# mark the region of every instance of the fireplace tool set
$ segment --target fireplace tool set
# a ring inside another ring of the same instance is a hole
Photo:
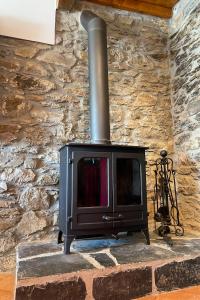
[[[155,163],[156,169],[154,170],[155,174],[155,183],[153,203],[154,203],[154,210],[155,230],[159,236],[163,237],[166,242],[172,245],[172,242],[168,234],[173,233],[177,236],[184,236],[184,230],[183,226],[180,221],[178,204],[177,200],[177,196],[176,181],[175,176],[176,172],[173,167],[173,160],[167,156],[167,151],[163,149],[160,153],[161,158],[157,159]],[[160,223],[159,227],[157,229],[157,223]]]

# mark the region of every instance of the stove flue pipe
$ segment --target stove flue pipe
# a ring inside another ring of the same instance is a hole
[[[84,10],[81,15],[81,23],[84,28],[88,33],[88,49],[89,71],[90,100],[90,110],[91,142],[95,144],[110,144],[110,131],[109,108],[109,102],[108,79],[108,72],[107,49],[107,34],[106,25],[105,21],[90,11]]]

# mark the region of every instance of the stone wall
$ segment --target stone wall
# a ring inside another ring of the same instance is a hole
[[[170,101],[168,51],[168,22],[161,19],[83,3],[76,6],[71,13],[63,10],[57,11],[57,38],[56,45],[52,46],[0,36],[0,95],[1,99],[0,116],[0,232],[0,269],[5,270],[12,266],[14,259],[14,248],[20,241],[55,237],[57,226],[58,204],[59,158],[59,148],[64,144],[70,141],[89,142],[89,124],[87,50],[87,34],[79,24],[80,11],[85,6],[104,18],[108,25],[109,78],[110,92],[111,138],[114,143],[149,146],[150,150],[147,156],[148,163],[147,170],[148,177],[149,203],[150,207],[153,188],[153,181],[149,178],[153,173],[152,161],[159,155],[159,151],[163,148],[168,149],[169,153],[173,153],[172,123]],[[154,215],[150,214],[151,223]]]
[[[172,100],[174,127],[175,150],[176,164],[178,171],[178,176],[179,196],[183,218],[186,230],[195,234],[199,234],[200,225],[200,221],[199,217],[200,213],[200,134],[200,58],[200,33],[199,29],[200,23],[200,4],[193,12],[187,20],[183,27],[177,32],[170,37],[171,59],[171,72],[172,94]]]

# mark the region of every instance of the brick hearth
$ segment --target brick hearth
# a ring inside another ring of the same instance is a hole
[[[200,284],[200,258],[199,254],[200,248],[200,239],[174,239],[173,247],[169,247],[163,240],[153,238],[150,246],[144,245],[144,237],[139,234],[135,234],[131,237],[122,236],[118,241],[110,239],[106,240],[77,241],[72,244],[72,254],[68,255],[64,255],[62,251],[62,246],[58,245],[54,242],[32,242],[19,245],[17,252],[18,267],[17,274],[17,281],[16,300],[53,299],[93,299],[97,300],[110,299],[135,299],[146,295],[155,294]]]

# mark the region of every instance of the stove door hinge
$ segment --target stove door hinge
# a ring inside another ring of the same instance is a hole
[[[74,161],[74,159],[69,158],[68,160],[68,164],[72,164]]]
[[[68,220],[68,223],[72,222],[72,216],[69,216],[67,220]]]

